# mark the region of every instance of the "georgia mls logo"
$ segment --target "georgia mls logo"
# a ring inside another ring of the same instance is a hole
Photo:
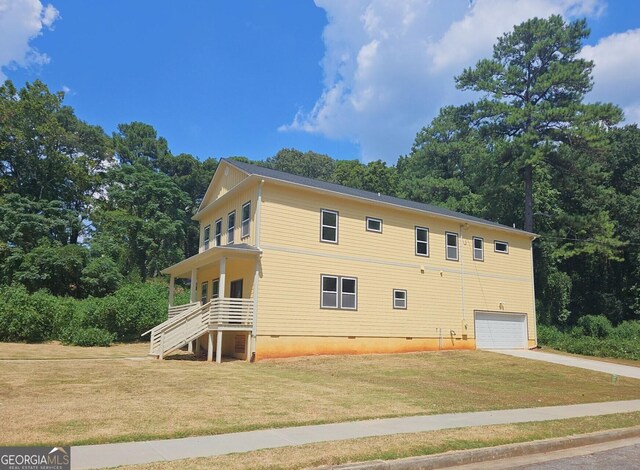
[[[52,448],[44,447],[2,447],[0,450],[0,470],[70,470],[70,463],[69,448],[57,447]]]

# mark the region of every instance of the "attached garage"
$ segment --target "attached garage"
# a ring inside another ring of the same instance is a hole
[[[528,344],[527,341],[527,314],[492,312],[477,312],[475,314],[475,327],[476,349],[526,349]]]

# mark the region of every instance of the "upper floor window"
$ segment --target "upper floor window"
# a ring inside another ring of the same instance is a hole
[[[221,246],[222,242],[222,218],[219,219],[215,221],[215,236],[214,243],[215,241],[215,246]]]
[[[210,225],[207,225],[204,229],[204,233],[203,240],[204,248],[205,250],[209,248],[210,236]]]
[[[326,242],[334,243],[338,243],[338,212],[329,210],[321,209],[321,241]]]
[[[415,254],[421,256],[429,256],[429,229],[424,227],[415,227],[415,240],[416,244],[415,249]]]
[[[445,232],[446,250],[446,260],[458,260],[458,234],[451,232]]]
[[[220,284],[220,280],[215,278],[212,282],[212,290],[211,299],[215,299],[219,298]]]
[[[484,259],[484,247],[483,238],[477,237],[473,237],[473,259],[477,261],[483,261]]]
[[[501,253],[508,254],[509,250],[509,245],[507,242],[495,240],[494,243],[494,251],[498,253]]]
[[[249,201],[242,206],[241,221],[241,237],[244,238],[249,236],[250,232],[250,226],[251,206],[251,202]]]
[[[201,302],[203,305],[207,302],[208,292],[208,282],[203,282],[201,288]]]
[[[235,222],[236,213],[235,210],[228,214],[228,219],[227,240],[227,244],[234,244]]]
[[[366,230],[369,231],[373,232],[382,233],[382,227],[383,223],[381,219],[369,217],[367,217],[366,220]]]

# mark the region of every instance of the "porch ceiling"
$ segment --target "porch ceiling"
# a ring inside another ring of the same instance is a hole
[[[263,252],[254,246],[246,244],[238,244],[236,245],[228,245],[212,247],[202,252],[188,258],[161,271],[162,274],[167,274],[172,275],[176,278],[190,278],[192,270],[214,263],[225,257],[232,259],[235,258],[252,258],[259,257]]]

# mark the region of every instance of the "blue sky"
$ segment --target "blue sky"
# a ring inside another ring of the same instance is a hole
[[[150,0],[95,2],[64,0],[0,0],[0,74],[19,85],[40,78],[53,90],[67,90],[66,102],[74,107],[79,117],[112,133],[120,122],[142,121],[153,125],[169,142],[172,153],[191,153],[201,158],[243,155],[256,160],[269,157],[285,146],[312,150],[340,158],[383,159],[393,164],[399,155],[409,153],[416,132],[430,121],[441,106],[461,103],[473,98],[454,89],[453,76],[490,53],[495,38],[527,18],[558,13],[569,19],[586,16],[593,33],[583,54],[596,62],[595,87],[588,99],[615,102],[624,108],[629,122],[640,121],[640,2],[629,0],[405,0],[317,0],[187,1]]]

